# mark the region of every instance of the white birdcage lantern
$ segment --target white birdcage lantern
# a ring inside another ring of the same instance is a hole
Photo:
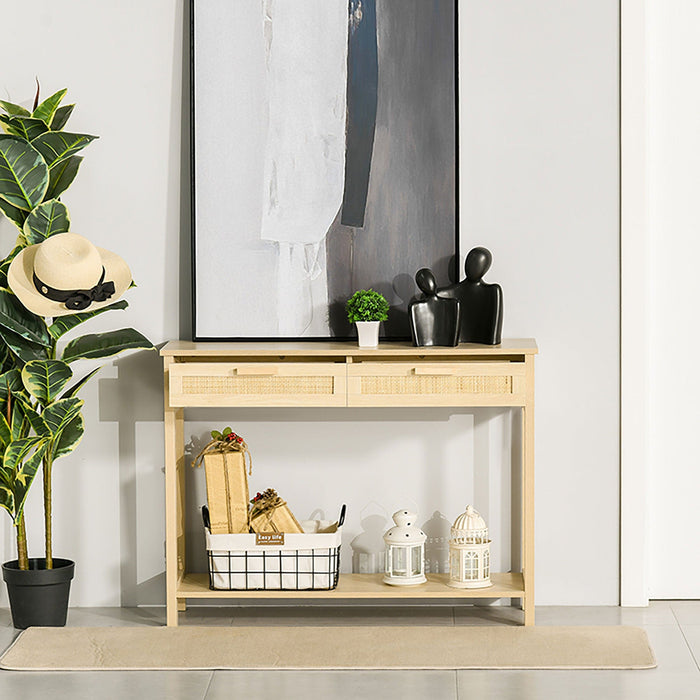
[[[393,514],[394,526],[385,533],[384,538],[386,547],[385,574],[383,581],[388,584],[400,586],[421,584],[426,581],[424,564],[426,535],[415,523],[417,515],[406,510],[400,510]]]
[[[490,542],[485,521],[470,504],[464,513],[457,518],[452,528],[449,547],[450,551],[450,577],[447,585],[458,588],[480,588],[492,585],[490,579]]]

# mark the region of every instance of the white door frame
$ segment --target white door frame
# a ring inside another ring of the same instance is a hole
[[[650,241],[648,206],[648,77],[647,0],[621,0],[620,27],[620,211],[621,345],[620,386],[621,430],[620,441],[621,469],[620,492],[620,602],[622,606],[646,606],[649,601],[648,555],[649,413],[649,341],[650,335],[648,274]]]

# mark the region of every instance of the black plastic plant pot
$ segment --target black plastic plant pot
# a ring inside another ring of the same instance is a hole
[[[71,580],[74,575],[75,563],[70,560],[53,558],[53,569],[45,569],[45,558],[29,559],[29,570],[21,570],[17,560],[7,562],[2,565],[3,578],[7,586],[13,623],[15,629],[25,629],[31,626],[65,626],[66,622]]]

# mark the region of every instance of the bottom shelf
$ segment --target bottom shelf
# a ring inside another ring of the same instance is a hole
[[[492,584],[489,588],[471,589],[457,589],[447,585],[448,574],[428,574],[426,583],[415,586],[392,586],[382,583],[383,574],[340,574],[337,589],[324,591],[304,590],[297,591],[261,590],[250,591],[240,590],[210,590],[208,574],[187,573],[178,586],[176,595],[178,599],[211,598],[264,598],[367,599],[466,598],[520,598],[525,596],[522,573],[507,573],[495,573],[491,575]]]

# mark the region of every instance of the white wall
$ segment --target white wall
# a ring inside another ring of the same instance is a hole
[[[536,423],[536,602],[566,604],[614,604],[618,602],[619,431],[619,289],[617,77],[618,4],[607,0],[462,2],[461,42],[462,250],[483,242],[494,254],[493,276],[504,284],[506,336],[535,335],[542,352],[537,360]]]
[[[617,7],[607,0],[461,1],[462,250],[485,244],[495,255],[490,279],[503,285],[505,297],[504,336],[536,336],[542,350],[537,362],[536,597],[539,604],[616,604],[618,599],[618,341]],[[10,11],[16,31],[7,32],[0,49],[4,71],[0,94],[17,101],[31,100],[33,75],[39,75],[46,92],[67,86],[78,105],[71,127],[102,136],[87,152],[82,173],[65,198],[77,230],[128,259],[139,287],[128,294],[132,307],[118,319],[160,342],[186,332],[188,280],[182,250],[188,225],[181,193],[182,1],[105,2],[37,0]],[[472,500],[489,519],[497,562],[507,568],[510,543],[510,488],[512,416],[507,410],[292,411],[259,409],[253,411],[191,412],[186,434],[198,445],[208,428],[230,423],[247,438],[254,452],[253,490],[276,486],[304,518],[320,505],[330,517],[343,499],[351,505],[347,540],[412,500],[427,520],[437,510],[452,519]],[[159,360],[150,353],[138,353],[108,366],[86,393],[88,432],[80,449],[56,468],[55,551],[79,562],[71,602],[82,606],[163,602],[163,529],[162,415]],[[202,472],[189,472],[190,545],[199,544],[196,508],[204,501]],[[15,556],[7,518],[0,543],[2,560]],[[31,526],[32,554],[41,555],[41,529]],[[101,317],[93,327],[112,328],[113,319]]]
[[[697,548],[697,497],[700,487],[696,439],[700,417],[696,398],[700,389],[700,378],[693,368],[692,351],[700,342],[700,326],[697,321],[697,301],[700,297],[700,279],[697,261],[700,254],[700,214],[698,207],[700,188],[700,132],[698,125],[700,110],[700,92],[697,88],[697,77],[700,72],[700,47],[697,40],[697,27],[700,22],[700,5],[692,0],[649,0],[649,160],[651,260],[650,271],[651,309],[650,440],[651,456],[649,494],[650,598],[700,598],[700,562],[696,556],[687,556]]]
[[[73,230],[122,255],[130,265],[138,288],[129,292],[130,309],[94,320],[90,327],[100,331],[122,326],[135,326],[155,342],[178,336],[182,37],[183,0],[124,0],[95,3],[88,0],[65,0],[59,3],[41,0],[15,5],[6,18],[7,37],[0,45],[0,96],[31,106],[35,76],[39,76],[44,97],[63,87],[69,88],[67,99],[78,104],[69,124],[71,129],[101,136],[88,148],[78,177],[63,198],[71,213]],[[162,598],[160,579],[163,568],[162,395],[157,354],[141,353],[108,365],[84,392],[87,433],[79,450],[55,467],[54,553],[75,559],[79,566],[71,601],[77,605],[119,604],[121,587],[136,577],[142,586],[157,576],[157,590],[149,599]],[[30,555],[42,556],[43,536],[39,516],[29,522]],[[2,560],[16,556],[9,519],[3,515]],[[40,514],[40,485],[38,481],[27,512]],[[3,222],[3,244],[7,246],[9,227]]]

